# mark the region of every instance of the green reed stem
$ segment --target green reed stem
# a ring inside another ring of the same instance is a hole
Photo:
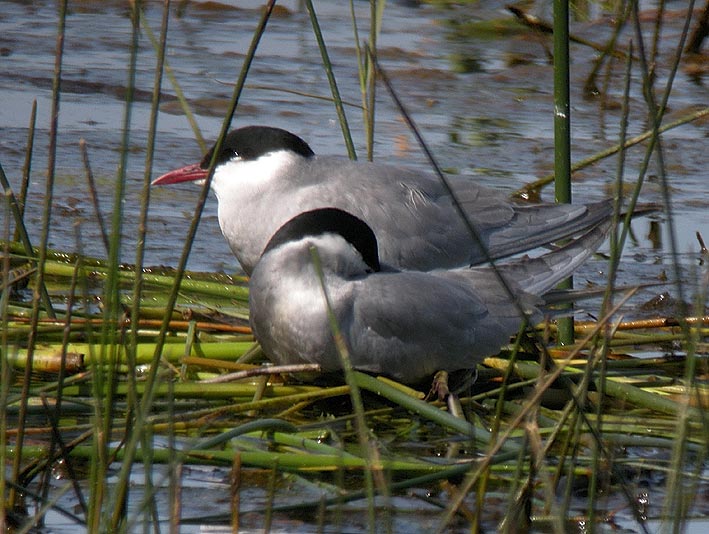
[[[141,434],[150,412],[158,381],[159,364],[165,341],[165,337],[169,327],[170,316],[177,300],[178,293],[184,274],[187,261],[206,201],[215,163],[214,158],[210,165],[209,175],[199,197],[174,279],[174,284],[168,298],[165,317],[162,324],[148,374],[145,381],[146,389],[141,399],[141,403],[136,415],[134,430],[137,435]],[[264,9],[248,51],[232,96],[228,111],[225,117],[221,131],[215,146],[215,159],[219,152],[220,148],[228,130],[249,70],[259,42],[262,36],[275,4],[275,0],[271,0]],[[127,481],[129,477],[129,467],[137,456],[139,449],[137,440],[131,440],[126,444],[124,465],[119,476],[121,480]]]
[[[266,432],[272,434],[277,431],[284,432],[296,432],[297,428],[292,424],[280,419],[260,419],[255,421],[251,421],[230,430],[209,438],[203,440],[191,448],[191,450],[206,450],[226,443],[235,437],[254,432]]]
[[[644,93],[648,108],[648,114],[652,129],[652,136],[640,172],[640,181],[644,178],[652,153],[656,155],[658,162],[658,173],[662,187],[663,202],[667,217],[668,231],[676,289],[678,294],[679,310],[681,326],[689,347],[688,356],[692,361],[688,363],[688,369],[693,366],[693,346],[692,339],[687,323],[682,318],[687,316],[681,272],[679,264],[678,249],[670,195],[670,189],[665,171],[663,151],[659,136],[661,122],[665,112],[689,28],[694,2],[690,0],[684,26],[678,45],[674,60],[669,72],[665,91],[659,105],[656,103],[649,63],[646,58],[637,4],[633,4],[633,19],[636,39],[640,53],[640,66],[643,77]],[[686,515],[682,511],[685,504],[683,492],[679,490],[683,485],[683,478],[679,472],[669,477],[668,488],[670,497],[665,504],[665,510],[673,513],[673,528],[677,532]],[[673,461],[680,465],[684,459],[684,444],[687,433],[686,422],[688,418],[700,416],[703,412],[687,407],[679,412],[677,444]],[[621,241],[627,235],[627,231],[623,231]],[[693,376],[688,383],[693,383]]]
[[[151,187],[150,187],[156,139],[156,132],[166,52],[166,44],[169,18],[170,0],[164,1],[160,38],[157,49],[157,57],[154,78],[146,153],[138,228],[138,236],[136,250],[136,256],[134,269],[135,275],[133,286],[133,296],[132,317],[138,317],[140,313],[140,307],[145,274],[142,268],[144,259],[145,239],[147,231],[148,211]],[[138,342],[138,324],[134,321],[131,340],[131,353],[135,353]],[[146,21],[141,9],[138,14],[141,21]],[[146,23],[144,28],[148,28]]]
[[[591,165],[599,161],[615,154],[621,150],[629,148],[649,139],[654,135],[653,130],[649,130],[637,136],[631,138],[623,145],[615,145],[573,164],[571,168],[572,172],[575,172]],[[689,123],[703,118],[709,115],[709,107],[705,107],[685,115],[676,120],[660,126],[656,131],[660,134]],[[523,196],[531,191],[536,191],[553,182],[555,178],[553,173],[527,184],[514,193],[515,196]]]
[[[668,484],[669,493],[664,505],[664,516],[671,518],[674,532],[681,532],[683,528],[683,522],[689,515],[696,502],[697,494],[697,484],[706,463],[709,444],[707,437],[708,420],[706,416],[707,404],[699,393],[697,386],[697,376],[700,370],[698,364],[697,345],[700,339],[694,331],[688,341],[687,358],[687,363],[684,376],[684,383],[687,390],[684,400],[687,407],[693,397],[697,402],[699,412],[702,416],[702,429],[698,432],[692,428],[689,410],[685,409],[679,411],[676,423]],[[696,304],[697,309],[703,309],[706,301],[706,286],[697,291]],[[701,439],[702,449],[698,454],[689,447],[692,437],[698,435]]]
[[[357,65],[361,104],[362,116],[367,136],[367,154],[368,160],[370,160],[372,150],[369,139],[367,92],[367,72],[369,60],[367,50],[363,51],[360,38],[355,8],[355,4],[354,0],[349,0],[350,11],[353,27],[355,54]]]
[[[65,318],[62,338],[59,370],[57,380],[57,389],[56,394],[53,398],[54,404],[53,409],[49,406],[45,395],[41,396],[44,412],[49,420],[52,428],[49,457],[54,457],[56,447],[64,458],[66,447],[60,429],[60,422],[63,415],[63,396],[62,392],[67,374],[67,347],[69,343],[71,331],[71,318],[75,302],[76,289],[80,272],[79,264],[77,260],[75,271],[70,283],[69,298],[66,304]],[[65,466],[84,517],[88,517],[88,508],[78,481],[77,470],[71,461],[67,459]],[[51,462],[47,462],[41,485],[44,489],[43,496],[47,501],[53,475]]]
[[[335,104],[336,100],[331,96],[327,96],[304,91],[291,88],[260,84],[246,84],[245,87],[249,89],[253,89],[265,91],[270,91],[293,95],[310,99],[331,103]],[[359,110],[363,109],[361,105],[350,101],[340,99],[342,106],[348,107],[352,107]]]
[[[625,150],[619,150],[614,200],[613,222],[611,226],[609,238],[610,248],[610,256],[608,260],[608,266],[607,285],[601,309],[603,313],[612,307],[616,281],[617,272],[622,252],[618,245],[618,225],[621,215],[623,185],[625,162]],[[605,436],[604,429],[604,403],[607,380],[608,362],[608,356],[610,349],[610,341],[614,334],[608,328],[602,338],[602,343],[597,382],[600,386],[599,393],[600,398],[596,404],[596,421],[595,432],[601,436]],[[625,65],[623,98],[621,112],[619,138],[619,146],[625,146],[630,105],[631,70],[633,55],[632,40],[628,44],[628,52]],[[603,458],[601,445],[594,440],[592,448],[592,470],[589,482],[588,505],[590,510],[596,509],[598,489],[602,483],[599,479]],[[589,361],[588,371],[586,376],[590,376],[591,366]],[[589,519],[594,524],[595,516]]]
[[[371,60],[366,62],[367,98],[365,128],[366,126],[367,152],[367,158],[370,162],[373,158],[374,146],[376,91],[376,83],[377,81],[374,63]],[[376,58],[378,47],[378,40],[385,3],[385,0],[374,0],[370,2],[370,29],[368,47],[368,51]]]
[[[688,9],[688,14],[673,63],[670,69],[663,97],[659,105],[656,101],[647,59],[645,55],[645,50],[637,4],[633,4],[633,19],[639,55],[639,62],[643,79],[644,94],[648,108],[648,115],[651,126],[651,135],[644,159],[640,168],[638,182],[643,183],[653,152],[658,159],[658,172],[662,188],[663,200],[670,241],[670,251],[673,261],[674,274],[681,316],[686,317],[684,294],[682,287],[682,278],[679,267],[677,242],[670,196],[670,190],[665,170],[663,153],[660,141],[660,127],[666,109],[688,31],[694,0],[691,0]],[[621,249],[629,231],[629,222],[639,194],[640,186],[638,186],[628,205],[628,212],[626,216],[626,224],[620,238]]]
[[[180,287],[183,291],[186,291],[219,297],[244,301],[248,300],[248,288],[241,285],[234,285],[223,282],[200,280],[191,278],[182,280]],[[63,260],[58,262],[51,261],[45,264],[45,272],[50,275],[71,278],[74,267]],[[142,283],[160,287],[173,287],[175,280],[175,276],[141,273]],[[92,267],[81,267],[86,276],[96,280],[108,280],[110,273],[110,268],[104,265]],[[113,275],[121,282],[133,282],[135,278],[135,267],[125,271],[119,267]]]
[[[243,465],[269,469],[277,462],[280,468],[288,470],[312,472],[317,470],[327,472],[342,468],[358,471],[367,470],[367,460],[359,457],[336,454],[306,454],[301,452],[289,453],[250,450],[237,452],[241,455]],[[450,471],[450,465],[410,460],[393,460],[383,459],[382,464],[383,469],[394,471],[435,474]],[[190,451],[185,454],[185,463],[195,465],[230,465],[236,452],[232,450],[210,450],[206,451]],[[154,448],[150,453],[155,463],[167,463],[175,452],[164,448]],[[77,458],[91,459],[94,453],[91,446],[80,445],[71,449],[69,454]],[[46,455],[46,447],[28,445],[23,453],[29,457]],[[124,461],[126,448],[122,449],[110,449],[110,454],[118,462]],[[136,454],[136,460],[142,460],[147,452],[139,450]]]
[[[347,344],[332,308],[330,299],[325,282],[325,278],[319,254],[315,246],[310,247],[311,258],[317,278],[320,282],[324,301],[326,306],[328,321],[340,359],[346,383],[350,388],[350,396],[355,417],[357,435],[362,454],[367,462],[367,469],[365,473],[365,487],[367,494],[369,531],[373,533],[376,529],[376,516],[374,482],[382,495],[389,495],[382,475],[380,459],[370,434],[364,414],[364,408],[360,390],[351,361]]]
[[[557,364],[553,370],[545,375],[544,384],[534,389],[534,393],[528,398],[524,407],[508,425],[506,430],[496,441],[479,464],[476,469],[468,472],[457,493],[447,505],[446,510],[438,524],[436,532],[443,532],[462,503],[465,498],[493,460],[495,456],[502,448],[506,441],[528,415],[531,410],[537,407],[543,393],[562,373],[563,365]],[[587,335],[583,341],[582,346],[590,341],[610,318],[611,314],[616,313],[619,306],[632,295],[631,291],[625,299],[600,319],[595,329]],[[569,362],[578,355],[580,347],[571,352],[564,362]],[[490,363],[491,359],[487,358],[485,362]],[[522,365],[519,361],[516,366]]]
[[[311,0],[305,0],[305,4],[310,17],[314,35],[316,39],[332,95],[333,100],[347,150],[350,159],[356,160],[356,152],[349,127],[341,96],[335,78],[333,69],[313,4]]]
[[[36,279],[36,288],[33,294],[32,311],[30,322],[33,327],[37,327],[40,311],[40,302],[44,302],[47,314],[51,317],[56,317],[46,292],[41,291],[44,286],[44,267],[48,242],[54,184],[59,107],[65,28],[67,9],[67,0],[62,0],[59,9],[57,34],[55,48],[55,63],[52,87],[52,101],[49,130],[48,164],[38,261]],[[18,419],[17,444],[17,454],[13,459],[10,479],[16,481],[20,472],[21,451],[24,444],[25,416],[31,379],[31,366],[32,354],[37,340],[35,331],[31,331],[27,341],[29,366],[25,370],[23,378],[22,395]],[[11,510],[14,507],[18,496],[14,489],[9,491],[8,504]],[[22,220],[18,211],[17,223],[19,228]],[[5,182],[4,172],[0,170],[0,174]],[[10,185],[3,184],[7,191]]]
[[[103,244],[107,255],[109,254],[109,238],[105,226],[96,187],[93,173],[91,167],[86,142],[84,139],[80,139],[79,146],[85,170],[89,194],[96,218],[96,223],[100,232]]]
[[[611,37],[606,44],[602,51],[594,61],[592,70],[587,77],[584,86],[584,92],[586,96],[591,96],[598,92],[596,85],[596,78],[605,59],[613,57],[617,42],[623,28],[626,24],[630,11],[630,3],[618,3],[614,14],[615,22],[614,28]],[[627,53],[625,54],[626,60],[632,60],[633,51],[627,48]],[[607,97],[606,91],[602,91],[602,99]]]
[[[528,326],[528,321],[525,319],[519,329],[512,348],[510,359],[511,365],[504,373],[501,386],[498,390],[494,415],[492,423],[490,444],[495,443],[500,431],[500,427],[504,420],[503,417],[504,400],[507,396],[509,390],[508,387],[513,376],[512,370],[513,364],[517,359],[519,354],[522,337]],[[475,526],[474,530],[481,530],[480,522],[483,515],[485,503],[485,498],[491,473],[489,467],[480,473],[480,480],[477,486],[476,502],[477,510],[476,516],[474,519]],[[525,442],[518,449],[519,469],[522,470],[522,463],[527,447]],[[512,510],[512,488],[510,491],[510,501],[508,507]]]
[[[207,146],[203,136],[188,102],[166,58],[163,58],[164,73],[167,75],[176,97],[180,104],[181,109],[185,115],[199,146],[202,152],[206,152]],[[161,51],[163,46],[157,39],[149,26],[142,10],[140,14],[142,27],[148,37],[157,56],[164,55]],[[164,0],[166,3],[170,0]]]
[[[137,232],[133,286],[132,288],[133,298],[131,309],[131,317],[139,317],[144,280],[143,266],[150,194],[150,186],[153,164],[157,123],[165,59],[165,53],[169,16],[170,1],[166,0],[163,7],[160,40],[156,53],[157,58],[155,69],[146,149],[140,211]],[[139,343],[139,330],[138,321],[132,321],[130,332],[129,345],[125,353],[129,370],[135,370]],[[139,400],[136,385],[136,372],[128,372],[128,405],[138,410]],[[122,492],[122,499],[125,500],[130,482],[131,462],[127,461],[122,465],[121,476],[117,485],[118,491]],[[149,498],[149,508],[153,510],[153,515],[157,514],[157,507],[153,493],[150,489],[151,477],[150,457],[148,456],[145,467],[146,479],[145,499]],[[146,437],[149,433],[132,433],[128,427],[128,439],[137,443],[142,441],[143,447],[149,451],[151,447]],[[139,21],[146,21],[141,9],[137,3],[133,13],[135,30],[139,29]],[[117,517],[114,513],[114,524],[117,524]]]
[[[8,413],[7,409],[11,383],[11,370],[9,364],[9,329],[0,327],[0,406],[6,407],[0,413],[0,465],[7,466],[10,459],[6,453],[7,443]],[[8,306],[10,299],[10,290],[5,286],[0,292],[0,320],[1,324],[7,324]],[[7,249],[7,243],[2,248],[3,256],[1,260],[2,270],[2,279],[8,284],[10,269],[10,256]],[[7,496],[7,469],[0,469],[0,495]],[[10,210],[10,198],[5,195],[0,204],[0,208],[5,216]],[[10,231],[10,217],[6,215],[3,219],[3,237],[9,237]],[[0,509],[0,525],[7,525],[5,500]]]
[[[570,203],[572,199],[571,184],[571,121],[570,88],[569,33],[569,4],[567,0],[554,0],[553,34],[554,94],[554,158],[555,180],[555,199],[557,203]],[[572,344],[574,339],[573,324],[573,317],[568,316],[558,319],[558,342],[562,345]],[[559,284],[560,289],[573,289],[573,279],[570,277]],[[564,307],[571,308],[571,304]]]
[[[94,383],[98,386],[96,399],[103,399],[103,405],[97,404],[97,432],[101,432],[103,436],[111,436],[114,417],[114,398],[112,385],[116,382],[119,348],[119,340],[116,330],[110,326],[112,321],[117,321],[122,311],[119,296],[119,271],[127,168],[130,149],[130,136],[140,32],[139,17],[140,2],[132,2],[130,11],[131,33],[121,145],[119,162],[115,184],[109,244],[108,268],[104,294],[104,323],[101,329],[101,348],[99,354],[100,369],[94,367]],[[105,479],[109,467],[108,442],[101,439],[97,444],[99,464],[91,473],[96,475],[95,482],[104,486],[99,494],[106,499],[94,500],[90,524],[97,526],[100,516],[106,517],[103,527],[115,532],[125,520],[127,511],[128,476],[124,473],[131,468],[131,461],[123,465],[115,488],[109,494]],[[129,442],[139,441],[137,437],[129,435]],[[103,397],[97,396],[102,388],[104,392]]]
[[[0,186],[2,186],[7,202],[8,210],[15,222],[15,230],[18,234],[21,246],[28,258],[33,256],[33,249],[39,257],[40,250],[33,248],[22,216],[22,205],[14,194],[3,168],[0,163]],[[35,292],[37,292],[47,314],[53,317],[54,312],[50,297],[43,279],[36,278],[35,283]],[[8,242],[4,245],[10,250],[13,250],[13,244]],[[45,249],[45,260],[46,258],[46,246]]]
[[[20,210],[20,218],[24,220],[25,205],[29,186],[32,164],[32,159],[34,146],[37,108],[37,102],[34,98],[32,105],[28,129],[28,136],[25,155],[25,160],[22,172],[22,180],[18,197],[18,201]],[[19,240],[19,228],[15,228],[14,238],[15,242]]]
[[[422,136],[412,117],[397,94],[386,72],[370,49],[368,49],[368,56],[374,67],[378,77],[384,84],[401,115],[416,138],[427,159],[446,192],[450,196],[457,215],[461,218],[469,235],[478,246],[486,261],[492,269],[497,281],[509,297],[510,301],[515,307],[520,317],[525,318],[527,314],[516,296],[490,256],[487,246],[481,237],[480,233],[467,216],[458,197],[452,187],[450,182],[443,173],[434,156]]]
[[[661,102],[657,105],[651,81],[654,77],[654,61],[650,61],[653,67],[651,72],[643,53],[641,52],[640,63],[649,115],[654,135],[651,139],[651,145],[656,144],[656,153],[664,206],[666,212],[671,255],[679,306],[680,324],[687,346],[687,363],[685,371],[685,384],[688,391],[692,391],[696,382],[696,346],[698,340],[684,319],[688,314],[684,296],[683,281],[679,264],[679,252],[671,202],[671,193],[665,168],[663,151],[659,133],[660,124],[668,103],[671,90],[689,31],[695,0],[691,0],[687,7],[687,14]],[[667,485],[668,497],[664,510],[669,515],[674,533],[681,531],[683,523],[689,512],[691,499],[686,491],[687,481],[680,472],[670,474]],[[688,404],[678,413],[677,436],[672,457],[673,467],[682,467],[686,464],[687,442],[689,435],[689,418],[696,417],[697,411],[702,417],[706,426],[706,418],[703,409],[690,409]],[[633,10],[636,37],[640,50],[644,51],[638,8],[635,4]],[[705,301],[703,297],[698,303],[697,308],[703,310]],[[703,456],[696,465],[704,465],[707,456]],[[697,296],[705,297],[705,290],[700,290]],[[659,26],[657,28],[655,43],[659,40]],[[653,48],[653,54],[657,53],[656,44]],[[704,408],[703,403],[699,407]]]

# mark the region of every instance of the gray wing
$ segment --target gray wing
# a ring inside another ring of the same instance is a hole
[[[332,157],[315,157],[303,170],[305,174],[299,195],[303,203],[323,201],[350,212],[362,218],[372,227],[379,239],[381,256],[384,262],[404,268],[423,270],[479,264],[486,260],[482,249],[471,235],[438,178],[429,174],[376,163],[365,164]],[[457,178],[452,179],[452,185],[468,218],[478,232],[492,259],[497,259],[536,248],[583,232],[611,214],[612,204],[607,201],[586,205],[543,204],[531,205],[514,202],[499,192],[476,183],[472,178]],[[361,172],[366,172],[366,179],[362,178]]]
[[[498,271],[511,286],[513,290],[518,287],[523,289],[526,294],[540,296],[553,288],[560,282],[568,277],[594,253],[607,237],[611,224],[611,220],[606,220],[562,247],[535,258],[525,256],[497,265]],[[497,277],[490,267],[475,267],[468,269],[460,269],[438,273],[438,275],[449,279],[470,280],[479,285],[486,286],[489,292],[501,287]]]
[[[576,235],[593,227],[609,217],[613,207],[611,202],[606,200],[586,205],[562,204],[514,205],[515,214],[512,221],[489,231],[487,238],[487,243],[491,252],[492,259],[498,259],[521,252],[525,252]]]
[[[519,328],[521,321],[516,309],[505,296],[501,300],[497,292],[488,293],[485,289],[477,290],[469,280],[463,283],[421,273],[404,273],[381,274],[356,282],[352,294],[352,307],[348,315],[340,319],[350,347],[353,365],[361,369],[385,374],[406,382],[415,382],[439,370],[455,370],[474,367],[483,357],[496,353]]]
[[[532,321],[540,320],[537,297],[552,288],[578,268],[604,241],[611,224],[606,221],[565,246],[537,258],[520,258],[498,267],[518,305],[512,302],[510,295],[489,267],[484,267],[427,273],[405,272],[381,273],[353,283],[351,312],[340,319],[346,326],[354,365],[361,369],[387,374],[406,382],[413,382],[439,370],[454,370],[472,367],[484,357],[496,353],[522,325],[521,311],[530,315]]]

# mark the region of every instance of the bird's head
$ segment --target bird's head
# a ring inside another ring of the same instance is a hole
[[[171,171],[153,180],[152,185],[165,185],[191,181],[201,184],[207,178],[211,162],[214,158],[215,176],[221,169],[244,162],[253,162],[263,157],[280,153],[306,158],[312,157],[314,153],[307,143],[294,134],[282,129],[264,126],[248,126],[233,130],[224,139],[215,157],[216,144],[206,153],[201,162],[188,165]]]

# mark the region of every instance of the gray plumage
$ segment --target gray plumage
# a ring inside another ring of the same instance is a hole
[[[485,261],[485,256],[454,208],[452,201],[436,176],[381,163],[355,162],[337,156],[316,156],[303,140],[284,130],[260,126],[235,129],[228,135],[220,152],[211,186],[219,201],[218,216],[223,235],[246,273],[250,275],[269,240],[282,225],[300,213],[318,208],[335,207],[361,218],[374,230],[378,238],[381,262],[396,268],[425,271],[438,268],[453,268],[479,264]],[[470,178],[454,178],[452,185],[468,217],[479,233],[492,258],[496,259],[522,252],[583,232],[608,216],[612,208],[611,202],[605,201],[588,205],[524,204],[512,201],[503,194],[477,184]],[[157,185],[204,179],[212,157],[213,148],[199,165],[193,165],[167,173],[153,182]]]
[[[271,360],[278,364],[319,363],[324,371],[340,370],[341,364],[329,323],[323,291],[312,261],[311,247],[315,247],[322,262],[326,290],[349,350],[353,366],[358,369],[390,376],[405,383],[414,383],[440,370],[452,371],[474,367],[485,356],[497,353],[522,324],[521,315],[489,266],[425,272],[392,270],[385,267],[376,272],[376,263],[364,261],[360,252],[362,245],[343,238],[338,229],[344,219],[361,230],[354,235],[374,236],[363,221],[339,210],[327,209],[301,214],[277,231],[254,270],[250,282],[250,319],[254,334]],[[573,272],[602,242],[610,226],[606,221],[564,247],[537,258],[519,258],[499,267],[522,309],[531,315],[532,322],[540,320],[539,297]]]

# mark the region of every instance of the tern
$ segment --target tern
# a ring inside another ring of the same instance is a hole
[[[323,208],[296,215],[273,234],[252,273],[249,285],[250,322],[253,332],[269,359],[276,364],[316,363],[325,372],[342,370],[342,365],[328,317],[331,310],[343,335],[354,369],[387,376],[407,384],[417,384],[440,370],[453,371],[472,368],[485,357],[497,353],[521,327],[525,312],[533,323],[541,320],[540,297],[580,266],[603,242],[610,226],[609,218],[563,247],[535,258],[524,257],[511,260],[497,267],[513,295],[504,288],[490,265],[465,268],[416,271],[390,269],[380,261],[375,233],[362,219],[337,208]],[[322,277],[318,275],[313,250],[317,251]]]
[[[285,130],[264,126],[248,126],[233,130],[226,137],[217,156],[211,187],[218,200],[218,218],[222,233],[246,274],[251,274],[270,239],[282,225],[300,213],[320,208],[338,208],[363,220],[377,235],[381,262],[397,269],[424,271],[462,267],[483,263],[488,259],[455,207],[453,199],[436,176],[389,163],[351,161],[340,156],[317,156],[302,138]],[[455,179],[451,185],[468,219],[476,230],[491,259],[497,259],[523,252],[584,232],[608,216],[613,203],[607,200],[586,205],[560,204],[526,204],[514,202],[502,193],[480,185],[469,179]],[[202,183],[207,177],[214,150],[213,146],[200,163],[186,166],[167,173],[153,181],[153,186],[190,181]]]

